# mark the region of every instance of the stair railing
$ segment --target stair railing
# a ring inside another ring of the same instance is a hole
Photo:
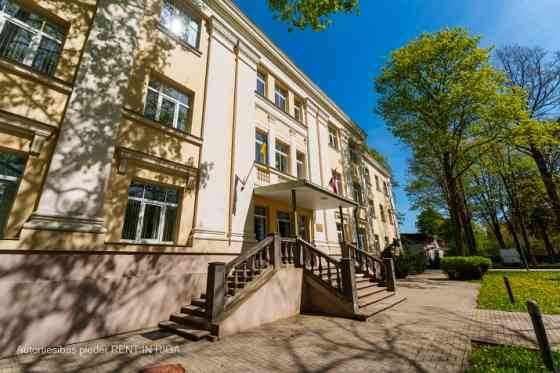
[[[385,266],[384,261],[380,258],[378,258],[367,252],[357,247],[350,243],[346,243],[345,246],[347,251],[346,255],[343,251],[343,256],[348,255],[353,258],[356,266],[357,273],[362,273],[369,277],[375,279],[376,281],[383,282],[385,278]]]
[[[228,263],[209,263],[206,295],[207,301],[207,319],[211,322],[217,321],[228,306],[233,303],[242,296],[245,288],[279,266],[281,261],[280,256],[280,239],[278,235],[271,235],[250,249],[242,253],[232,261]]]

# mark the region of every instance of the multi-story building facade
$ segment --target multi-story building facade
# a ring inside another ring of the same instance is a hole
[[[2,304],[0,353],[11,353],[20,343],[65,343],[152,325],[204,287],[207,262],[227,261],[271,232],[304,237],[329,254],[338,255],[342,236],[371,251],[378,250],[399,237],[388,173],[376,161],[355,151],[367,139],[363,131],[229,0],[210,0],[201,4],[187,0],[70,1],[61,0],[0,0],[0,297]],[[269,188],[280,185],[300,190],[296,222],[287,188]],[[323,202],[341,205],[339,210],[320,208]],[[350,199],[360,204],[361,208],[348,208]]]

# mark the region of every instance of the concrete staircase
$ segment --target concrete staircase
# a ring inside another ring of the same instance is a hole
[[[377,314],[387,310],[405,301],[406,297],[396,294],[398,292],[390,291],[384,286],[375,280],[362,273],[357,273],[355,276],[359,311],[360,319],[364,320]]]
[[[181,312],[172,314],[169,320],[160,322],[158,325],[161,329],[167,330],[174,333],[182,336],[190,340],[197,341],[203,339],[213,341],[217,338],[211,334],[211,326],[206,317],[206,310],[207,300],[205,294],[202,294],[201,298],[196,298],[192,299],[190,304],[186,305],[181,308]]]

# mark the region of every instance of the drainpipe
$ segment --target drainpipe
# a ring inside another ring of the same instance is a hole
[[[237,98],[238,84],[239,56],[239,40],[234,50],[235,54],[235,65],[234,88],[234,93],[233,108],[231,148],[230,165],[230,177],[229,200],[228,225],[227,238],[228,236],[228,244],[231,245],[231,241],[233,220],[233,210],[235,201],[236,183],[235,167],[236,129],[237,121],[236,116],[238,108]]]

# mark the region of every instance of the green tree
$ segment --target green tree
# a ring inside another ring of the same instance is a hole
[[[445,222],[444,217],[436,210],[432,208],[428,208],[422,211],[421,211],[416,220],[416,227],[419,233],[432,236],[442,236],[442,228]]]
[[[494,68],[490,63],[491,49],[479,47],[480,38],[469,36],[465,30],[456,28],[433,33],[425,33],[402,48],[393,52],[384,67],[380,76],[375,79],[375,89],[379,96],[377,111],[384,119],[393,134],[411,147],[416,158],[424,159],[424,164],[429,164],[439,173],[435,179],[443,193],[455,233],[455,245],[459,254],[465,255],[465,241],[472,253],[476,252],[476,243],[464,192],[463,181],[464,174],[490,145],[509,133],[504,130],[511,122],[526,122],[526,105],[522,92],[506,85],[506,79],[503,73]]]
[[[309,27],[314,31],[318,31],[323,30],[331,24],[333,15],[340,13],[358,13],[359,9],[359,0],[268,0],[268,4],[276,19],[290,24],[290,30],[294,28],[303,30]]]

